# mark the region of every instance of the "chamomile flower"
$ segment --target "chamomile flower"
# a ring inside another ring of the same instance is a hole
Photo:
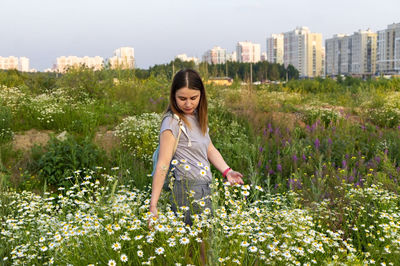
[[[250,244],[246,241],[242,241],[240,245],[243,247],[248,247]]]
[[[258,248],[255,246],[251,246],[248,248],[250,252],[255,253],[253,252],[257,252]]]
[[[115,260],[110,259],[108,262],[108,266],[116,266],[117,265],[115,261]]]
[[[120,257],[120,260],[123,262],[127,262],[128,260],[128,258],[126,254],[122,254]]]
[[[188,244],[190,241],[188,238],[184,237],[182,237],[179,242],[184,245]]]
[[[242,191],[241,194],[245,196],[249,196],[250,193],[246,190]]]
[[[177,165],[178,164],[178,160],[175,159],[171,161],[172,166],[173,165]]]
[[[121,246],[119,242],[116,242],[112,245],[112,249],[115,251],[122,249],[121,248]]]
[[[137,253],[138,257],[143,257],[144,254],[142,250],[138,250]]]
[[[191,167],[187,164],[184,165],[184,170],[189,171],[190,171]]]
[[[165,251],[164,248],[160,247],[158,249],[157,247],[155,251],[157,255],[162,255],[164,252]]]
[[[207,174],[206,170],[202,169],[201,168],[200,173],[201,176],[205,176]]]

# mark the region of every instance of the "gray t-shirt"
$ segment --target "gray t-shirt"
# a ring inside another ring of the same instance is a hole
[[[191,126],[191,130],[185,123],[183,123],[187,133],[191,141],[191,146],[188,146],[189,140],[185,133],[182,130],[179,140],[176,152],[173,157],[172,164],[175,165],[174,175],[177,180],[185,180],[196,181],[196,183],[209,183],[212,181],[212,177],[210,165],[207,154],[208,147],[211,141],[209,136],[208,129],[206,135],[202,133],[198,122],[196,116],[192,115],[186,115],[186,117]],[[166,130],[170,130],[175,138],[175,140],[178,136],[179,130],[179,121],[171,116],[167,116],[163,120],[161,125],[160,134]]]

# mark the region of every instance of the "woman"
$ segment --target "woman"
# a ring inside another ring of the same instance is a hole
[[[176,212],[178,206],[189,206],[188,191],[195,191],[194,199],[208,198],[204,204],[202,209],[211,208],[211,200],[206,196],[211,196],[211,190],[209,186],[213,180],[209,163],[211,162],[227,179],[232,184],[243,184],[242,174],[231,169],[224,160],[220,153],[213,145],[208,133],[208,123],[207,102],[205,89],[202,81],[198,73],[191,69],[186,69],[178,72],[174,77],[171,88],[170,95],[170,103],[161,125],[160,136],[160,148],[152,185],[152,192],[150,206],[150,212],[157,217],[157,205],[171,161],[175,165],[174,176],[175,179],[171,199],[172,209]],[[187,130],[181,133],[178,119],[173,118],[173,114],[177,115],[183,123],[183,127]],[[192,225],[190,217],[190,211],[185,212],[185,223]],[[174,154],[174,146],[179,135],[178,145]]]

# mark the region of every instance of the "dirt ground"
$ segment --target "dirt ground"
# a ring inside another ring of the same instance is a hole
[[[50,134],[54,133],[55,132],[49,130],[45,130],[39,131],[35,129],[32,129],[27,131],[20,133],[14,135],[13,144],[13,146],[15,150],[30,151],[34,144],[43,145],[44,145],[48,142],[50,138]]]

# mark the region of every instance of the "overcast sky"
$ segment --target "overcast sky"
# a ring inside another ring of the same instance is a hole
[[[88,0],[0,0],[0,56],[25,56],[29,58],[31,67],[40,70],[51,67],[55,62],[56,57],[64,55],[111,57],[114,50],[119,47],[126,46],[134,47],[137,67],[142,68],[171,61],[176,54],[185,53],[189,56],[201,57],[205,51],[216,45],[226,48],[229,52],[234,51],[237,42],[247,40],[261,44],[261,51],[266,50],[266,39],[270,34],[290,31],[299,26],[307,26],[313,32],[322,33],[324,39],[329,38],[338,33],[352,33],[360,29],[365,30],[369,28],[375,31],[387,28],[387,24],[400,23],[400,0],[283,0],[267,1],[251,0]]]

